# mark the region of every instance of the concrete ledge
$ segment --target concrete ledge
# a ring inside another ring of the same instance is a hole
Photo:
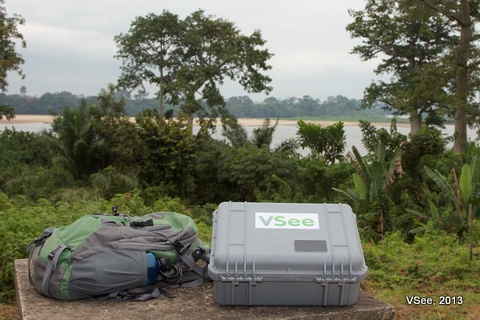
[[[199,287],[184,289],[169,289],[170,292],[175,294],[177,298],[171,299],[164,297],[143,302],[116,302],[110,301],[105,297],[68,302],[51,299],[40,295],[28,282],[28,264],[27,259],[15,260],[15,281],[20,319],[28,320],[39,319],[59,320],[78,319],[85,320],[94,319],[108,320],[106,319],[125,320],[138,319],[147,320],[170,319],[168,320],[197,318],[205,319],[343,319],[388,320],[394,318],[394,311],[393,307],[360,291],[357,304],[350,307],[244,307],[225,307],[215,304],[213,296],[213,284],[209,283]]]

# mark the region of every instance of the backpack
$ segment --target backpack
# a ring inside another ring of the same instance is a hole
[[[29,280],[40,294],[60,300],[75,300],[106,295],[113,300],[146,300],[158,297],[162,294],[173,297],[161,288],[170,287],[188,287],[202,284],[208,280],[207,265],[209,258],[209,247],[198,238],[198,230],[194,222],[190,217],[174,212],[158,212],[136,217],[118,214],[118,209],[114,207],[114,215],[99,214],[84,216],[71,224],[57,229],[48,228],[26,248],[29,252],[28,265]],[[33,276],[30,270],[33,264]]]

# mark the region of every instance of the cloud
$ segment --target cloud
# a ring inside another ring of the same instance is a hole
[[[110,83],[115,83],[120,73],[119,67],[121,62],[114,58],[117,48],[113,39],[115,35],[128,32],[131,22],[138,16],[143,16],[151,12],[161,14],[164,9],[176,14],[182,18],[201,8],[208,14],[231,21],[245,34],[249,34],[258,28],[267,42],[266,46],[274,55],[270,62],[274,68],[267,73],[273,78],[274,96],[301,96],[306,94],[320,99],[341,94],[351,98],[361,98],[363,90],[374,77],[372,64],[360,62],[359,57],[349,54],[356,42],[350,38],[344,27],[352,21],[347,12],[348,8],[361,9],[364,3],[357,0],[327,1],[300,0],[282,3],[272,0],[240,1],[204,0],[165,0],[161,1],[141,0],[134,1],[126,0],[77,1],[51,0],[47,1],[29,0],[6,0],[7,14],[19,13],[27,22],[20,29],[27,42],[27,50],[19,49],[26,62],[23,68],[27,78],[22,81],[15,74],[9,75],[10,93],[18,93],[21,86],[25,86],[29,94],[40,95],[46,92],[69,91],[76,94],[95,95]],[[227,82],[222,91],[226,97],[234,95],[248,95],[260,99],[266,95],[249,95],[238,85]]]

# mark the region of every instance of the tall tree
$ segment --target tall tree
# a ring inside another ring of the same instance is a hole
[[[415,0],[417,3],[424,4],[424,8],[428,8],[444,16],[454,23],[457,28],[460,35],[460,40],[453,53],[455,67],[455,96],[454,115],[455,119],[454,152],[465,152],[467,148],[467,118],[471,104],[472,95],[479,91],[473,84],[474,73],[478,73],[477,69],[480,62],[478,58],[478,49],[474,43],[480,39],[480,34],[476,31],[475,26],[480,20],[480,14],[479,10],[480,3],[476,0],[463,0],[457,1],[449,0],[435,1],[435,4],[430,0]]]
[[[119,50],[116,57],[124,60],[119,85],[126,88],[137,88],[145,81],[159,86],[159,100],[166,96],[174,105],[182,105],[183,111],[190,115],[190,124],[192,124],[194,113],[207,108],[214,109],[225,106],[225,102],[219,88],[226,78],[237,81],[249,92],[270,92],[272,88],[267,85],[272,80],[261,72],[271,69],[267,62],[273,54],[261,48],[265,43],[259,30],[255,31],[249,36],[243,35],[232,22],[206,15],[201,9],[182,20],[166,11],[160,16],[151,14],[145,18],[138,18],[133,22],[130,32],[115,37]]]
[[[190,116],[190,125],[192,122],[194,113],[205,108],[200,101],[204,101],[209,108],[224,107],[225,101],[219,89],[226,78],[237,81],[249,92],[257,93],[264,91],[268,93],[273,89],[267,85],[271,82],[271,78],[261,73],[272,68],[266,63],[273,55],[266,49],[260,48],[267,42],[262,39],[260,30],[255,31],[249,36],[243,35],[232,22],[209,15],[205,15],[203,10],[198,10],[185,19],[186,32],[182,38],[181,55],[181,64],[176,70],[177,81],[174,90],[176,99],[172,102],[184,101],[184,109]]]
[[[334,164],[336,160],[342,161],[346,142],[345,131],[343,122],[340,121],[329,126],[325,127],[311,123],[305,123],[302,119],[297,122],[299,127],[297,132],[299,144],[302,148],[310,148],[313,154],[319,155],[323,154],[326,163]]]
[[[6,10],[4,6],[5,0],[0,0],[0,39],[1,43],[0,50],[0,92],[6,92],[8,85],[7,78],[7,74],[10,70],[16,72],[23,77],[23,73],[20,66],[25,62],[22,57],[16,50],[16,41],[18,40],[23,48],[27,46],[22,34],[18,30],[18,25],[23,25],[25,21],[21,16],[15,14],[11,17],[7,16]],[[0,105],[0,120],[5,115],[8,120],[14,116],[14,111],[12,107],[5,105]]]
[[[119,49],[115,57],[123,60],[123,64],[121,68],[122,73],[118,81],[119,87],[127,89],[135,89],[140,88],[140,93],[146,92],[144,82],[158,86],[159,89],[157,93],[159,114],[163,114],[163,105],[165,97],[169,94],[167,84],[173,80],[172,76],[173,66],[177,62],[178,58],[174,53],[178,46],[178,42],[181,36],[183,25],[177,16],[167,11],[163,11],[162,15],[156,15],[151,13],[144,17],[137,17],[132,23],[129,32],[125,34],[122,33],[114,37]]]
[[[430,10],[426,10],[411,0],[368,0],[364,10],[359,11],[349,10],[350,15],[355,19],[347,28],[353,38],[362,38],[363,42],[353,48],[352,53],[359,54],[363,60],[370,60],[380,56],[382,60],[374,71],[378,74],[389,74],[393,76],[390,82],[381,81],[372,84],[365,91],[363,107],[371,107],[380,101],[390,109],[395,109],[397,113],[410,115],[412,134],[419,130],[423,120],[423,115],[436,115],[436,111],[448,104],[446,92],[448,83],[446,79],[446,72],[438,62],[446,50],[456,39],[451,32],[451,27],[443,16]]]

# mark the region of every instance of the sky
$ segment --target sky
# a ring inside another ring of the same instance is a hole
[[[352,0],[333,1],[329,0],[254,0],[235,1],[217,0],[85,0],[80,1],[52,0],[6,0],[5,5],[8,17],[19,13],[25,20],[25,25],[18,27],[27,43],[26,49],[17,46],[17,51],[26,60],[22,67],[25,76],[23,80],[13,72],[8,74],[9,85],[7,94],[19,94],[22,86],[26,87],[27,95],[40,96],[47,92],[53,93],[65,91],[84,96],[98,95],[101,89],[106,89],[110,83],[115,84],[120,75],[121,61],[113,57],[118,51],[114,38],[118,34],[128,32],[132,21],[139,16],[145,16],[150,13],[161,14],[164,9],[178,15],[182,19],[199,9],[203,9],[206,14],[231,21],[244,35],[249,35],[256,30],[260,30],[266,43],[264,47],[275,55],[268,62],[273,68],[266,73],[272,78],[273,91],[269,95],[281,99],[307,95],[322,100],[332,96],[342,95],[351,99],[362,99],[364,89],[377,78],[373,71],[378,63],[374,61],[361,61],[359,56],[350,53],[354,46],[360,43],[360,39],[352,39],[344,27],[353,21],[348,13],[348,9],[362,10],[366,1]],[[248,95],[255,101],[263,101],[268,95],[248,93],[237,83],[226,82],[220,91],[225,98]],[[155,92],[155,88],[150,89],[150,98]]]

